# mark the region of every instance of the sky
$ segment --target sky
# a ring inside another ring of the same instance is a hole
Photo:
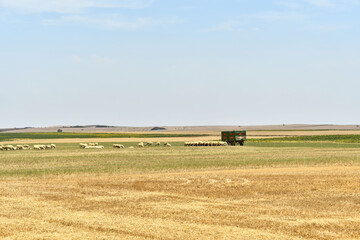
[[[43,126],[99,124],[123,126],[239,125],[290,124],[298,123],[317,124],[360,124],[360,25],[360,0],[205,0],[14,0],[0,0],[0,128],[13,127],[39,127]]]

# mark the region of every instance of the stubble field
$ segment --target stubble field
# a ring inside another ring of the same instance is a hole
[[[0,238],[7,239],[358,239],[360,235],[360,178],[359,145],[355,143],[323,142],[249,142],[245,147],[183,147],[181,142],[172,142],[172,148],[159,147],[111,149],[112,142],[104,143],[104,150],[81,150],[76,143],[67,143],[57,143],[57,150],[0,152]],[[125,146],[135,146],[135,142],[124,142]]]

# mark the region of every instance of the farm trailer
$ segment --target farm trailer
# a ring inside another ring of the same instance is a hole
[[[238,144],[241,146],[243,146],[245,141],[246,141],[246,131],[222,131],[221,134],[221,141],[227,142],[230,145],[236,146],[234,145]]]

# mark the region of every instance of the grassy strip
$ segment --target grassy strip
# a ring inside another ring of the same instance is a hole
[[[106,149],[80,149],[78,144],[71,143],[57,144],[57,150],[38,151],[34,150],[22,151],[6,151],[0,152],[0,177],[23,176],[21,177],[86,173],[93,174],[108,173],[113,174],[136,173],[183,171],[210,169],[249,168],[300,166],[335,165],[345,165],[360,166],[360,148],[355,144],[347,144],[325,145],[321,148],[315,143],[302,144],[294,141],[293,146],[283,145],[288,143],[267,143],[260,145],[250,145],[231,147],[184,147],[182,142],[172,143],[173,148],[159,147],[150,147],[140,148],[136,147],[137,143],[123,143],[127,149],[113,149],[110,143],[104,143]],[[129,149],[128,146],[134,146],[134,149]],[[350,148],[344,146],[352,146]]]
[[[283,141],[279,142],[275,141],[248,141],[244,144],[247,146],[261,147],[280,148],[328,148],[337,149],[342,148],[346,149],[353,148],[360,149],[360,143],[355,143],[333,142],[326,142],[318,141],[320,142],[302,141]]]
[[[275,138],[255,139],[249,139],[248,142],[328,142],[349,143],[360,143],[360,135],[316,135],[314,136],[307,136],[287,137]]]
[[[8,141],[16,139],[58,139],[81,138],[158,138],[179,137],[190,137],[209,136],[206,134],[169,134],[135,133],[0,133],[0,141]]]

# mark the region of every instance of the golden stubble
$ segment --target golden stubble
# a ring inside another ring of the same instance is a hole
[[[273,168],[167,173],[115,175],[99,175],[89,174],[68,176],[37,178],[5,178],[0,181],[0,238],[11,239],[357,239],[360,234],[360,167],[312,167],[310,168]]]

